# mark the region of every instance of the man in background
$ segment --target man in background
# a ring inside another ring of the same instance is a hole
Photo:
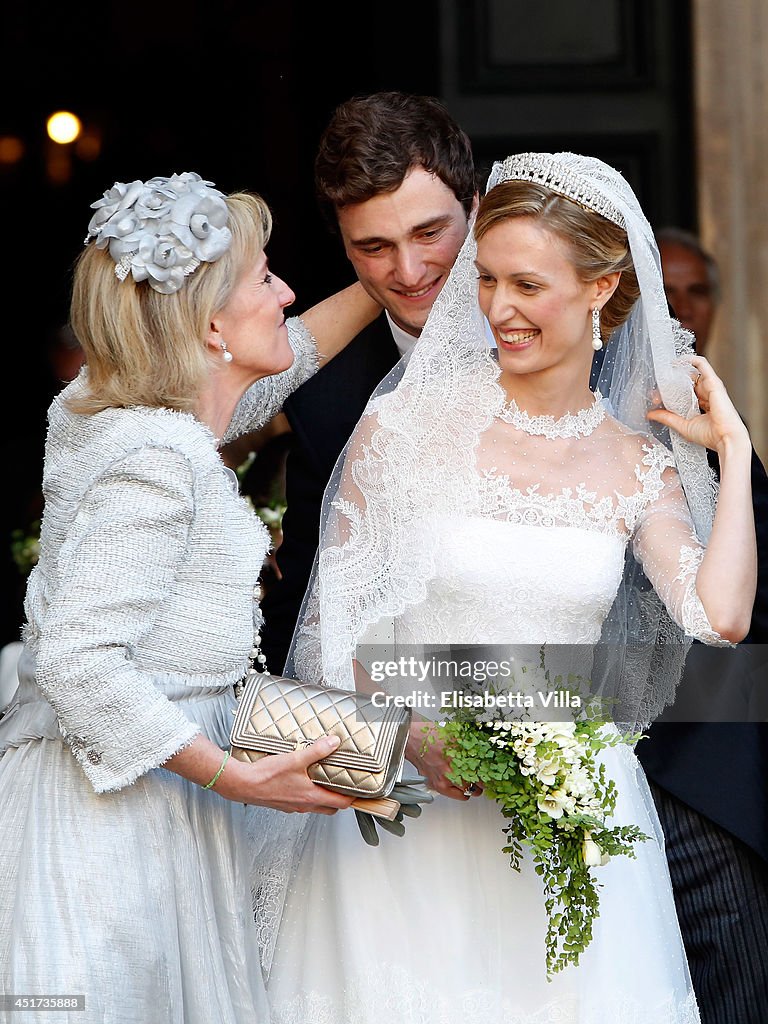
[[[692,233],[676,227],[666,227],[655,232],[661,258],[664,283],[667,298],[675,316],[683,326],[695,335],[697,353],[704,355],[720,298],[720,276],[718,266],[713,256],[704,249],[696,236]]]

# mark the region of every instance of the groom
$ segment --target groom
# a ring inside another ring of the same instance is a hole
[[[339,355],[291,396],[283,408],[294,434],[286,469],[286,510],[277,561],[282,578],[271,587],[262,605],[265,622],[262,647],[272,672],[282,672],[317,550],[323,492],[338,458],[378,383],[416,342],[434,302],[448,276],[468,231],[468,220],[478,192],[470,140],[437,98],[394,92],[381,92],[344,101],[335,111],[320,140],[315,166],[316,190],[321,209],[332,229],[340,235],[347,256],[366,291],[383,306],[383,313]]]

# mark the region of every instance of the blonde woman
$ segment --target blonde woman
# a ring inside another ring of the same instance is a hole
[[[268,532],[237,492],[236,480],[216,453],[225,433],[255,428],[269,419],[292,392],[377,312],[358,285],[286,324],[294,293],[267,265],[271,212],[257,194],[226,196],[193,173],[116,185],[95,203],[86,245],[75,270],[71,322],[88,365],[51,405],[44,472],[45,505],[40,557],[28,583],[20,688],[0,727],[0,986],[5,993],[72,995],[84,999],[83,1022],[266,1022],[268,1016],[251,904],[245,804],[331,815],[350,800],[311,784],[305,767],[334,748],[326,737],[309,749],[252,765],[228,759],[233,685],[244,675],[259,627],[258,578],[269,542]]]

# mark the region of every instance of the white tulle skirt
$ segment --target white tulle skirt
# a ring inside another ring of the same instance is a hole
[[[3,993],[85,996],[85,1012],[0,1013],[0,1020],[92,1024],[264,1024],[269,1020],[251,904],[244,808],[162,769],[152,771],[115,793],[95,794],[63,741],[51,736],[23,741],[0,757],[0,989]],[[189,713],[212,739],[225,744],[231,718],[231,688],[228,694],[210,695],[204,700],[186,702]]]
[[[363,844],[351,811],[314,821],[286,902],[267,986],[275,1024],[570,1024],[695,1024],[699,1019],[676,915],[658,820],[640,764],[628,748],[605,751],[606,763],[620,790],[614,823],[637,823],[652,839],[638,845],[638,859],[616,858],[596,872],[602,884],[601,908],[592,943],[580,962],[547,981],[545,970],[545,922],[541,885],[529,859],[517,874],[502,851],[504,822],[494,802],[481,796],[464,803],[438,797],[418,819],[406,819],[406,837],[400,838],[384,833],[377,849]]]

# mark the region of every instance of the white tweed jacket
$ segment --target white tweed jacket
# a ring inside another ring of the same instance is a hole
[[[110,409],[93,416],[72,414],[63,400],[84,385],[86,370],[51,403],[44,469],[44,510],[39,561],[30,576],[26,600],[25,655],[34,672],[34,693],[25,710],[45,700],[55,714],[58,727],[97,792],[119,789],[162,762],[193,740],[199,729],[183,712],[184,699],[230,686],[244,674],[259,618],[257,581],[269,543],[268,531],[237,492],[235,476],[221,463],[213,434],[191,414],[148,408]],[[261,426],[279,409],[286,397],[318,368],[315,343],[300,320],[292,319],[288,324],[296,358],[291,369],[253,385],[238,407],[229,436]],[[0,751],[13,743],[14,714],[24,716],[24,699],[0,724]]]

